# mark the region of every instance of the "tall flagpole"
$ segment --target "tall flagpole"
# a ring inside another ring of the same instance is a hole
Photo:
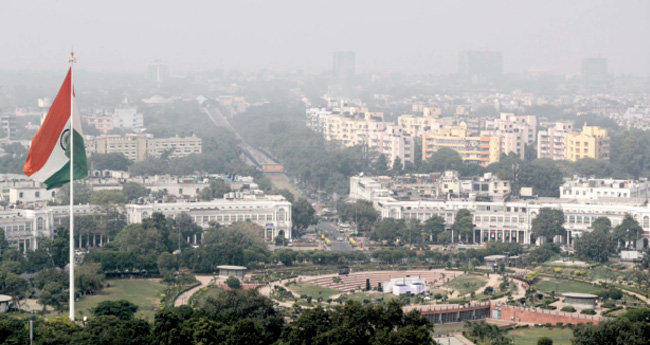
[[[71,76],[70,105],[70,127],[69,131],[70,145],[70,179],[69,183],[70,191],[69,220],[70,218],[69,231],[69,317],[71,321],[75,321],[75,300],[74,277],[74,206],[74,153],[74,128],[73,124],[74,120],[74,90],[73,65],[77,61],[72,50],[69,59]]]

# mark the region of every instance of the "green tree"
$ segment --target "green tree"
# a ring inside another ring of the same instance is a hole
[[[23,345],[28,343],[29,336],[29,332],[25,325],[24,321],[4,314],[0,314],[0,339],[3,344],[10,345]]]
[[[369,232],[375,222],[380,216],[379,212],[375,210],[371,202],[363,200],[358,200],[353,203],[339,203],[337,207],[338,214],[342,221],[356,223],[360,232]]]
[[[311,225],[317,224],[317,220],[315,216],[315,211],[311,204],[306,198],[300,198],[292,202],[292,216],[293,236],[297,237],[306,229]]]
[[[428,219],[424,223],[424,232],[429,234],[429,241],[432,242],[436,239],[439,234],[445,231],[445,222],[444,218],[436,215]]]
[[[548,242],[552,242],[555,236],[566,236],[566,231],[563,226],[564,220],[564,214],[561,209],[545,208],[541,208],[538,215],[532,221],[532,232],[537,236],[544,238]]]
[[[403,174],[404,170],[404,168],[401,160],[399,156],[396,156],[393,162],[391,169],[391,175],[396,176]]]
[[[92,312],[95,317],[106,315],[111,315],[116,317],[121,320],[127,321],[132,320],[135,313],[138,309],[138,306],[134,304],[129,301],[121,299],[123,300],[112,300],[104,301],[100,302],[97,306],[92,309]]]
[[[612,227],[611,221],[608,217],[600,216],[595,219],[592,223],[592,227],[593,231],[598,231],[606,234],[609,233]]]
[[[621,344],[630,345],[637,345],[646,344],[650,338],[650,324],[643,322],[632,322],[625,318],[617,318],[613,320],[601,322],[597,325],[585,324],[578,324],[573,329],[573,335],[572,344],[577,345]]]
[[[553,341],[551,338],[547,337],[542,337],[538,339],[537,344],[538,345],[553,345]]]
[[[579,238],[575,240],[574,246],[576,255],[585,260],[600,262],[607,262],[610,255],[613,255],[616,251],[616,243],[611,236],[601,231],[595,230],[589,233],[585,233]]]
[[[0,271],[0,294],[3,294],[11,296],[14,302],[17,302],[24,298],[25,298],[29,285],[27,280],[21,276],[13,273],[12,272]]]
[[[148,322],[140,319],[122,320],[115,316],[111,315],[104,315],[93,318],[88,321],[82,331],[76,333],[72,340],[71,344],[76,345],[86,344],[103,345],[137,345],[150,343],[150,326]]]
[[[89,204],[91,200],[92,188],[89,184],[85,183],[86,182],[75,181],[74,186],[74,201],[75,205],[84,204]],[[70,188],[69,184],[65,184],[55,192],[56,197],[59,203],[64,205],[69,204]]]
[[[94,205],[119,204],[125,204],[127,200],[125,196],[122,191],[118,190],[99,190],[97,191],[93,191],[90,199],[90,203]]]
[[[465,209],[460,209],[457,213],[453,224],[452,225],[452,229],[457,236],[461,236],[465,237],[465,243],[469,243],[469,237],[473,236],[474,226],[473,221],[473,217],[469,210]]]
[[[521,186],[533,187],[534,193],[542,197],[559,197],[559,188],[563,181],[563,174],[554,161],[547,158],[542,158],[523,165],[519,169],[517,177]]]
[[[224,194],[226,194],[232,191],[229,185],[220,179],[216,179],[218,180],[211,181],[208,187],[203,188],[199,194],[199,199],[204,200],[208,200],[219,199],[223,198]]]
[[[122,192],[125,197],[127,201],[137,200],[138,198],[147,196],[151,192],[147,188],[140,184],[135,182],[126,182],[122,187]]]
[[[75,268],[75,286],[82,294],[86,294],[93,293],[99,290],[103,287],[105,276],[99,263],[92,263],[84,263]]]
[[[389,163],[387,158],[384,154],[380,154],[378,158],[374,161],[373,166],[374,175],[383,176],[387,175],[389,170],[388,165]]]
[[[643,229],[635,219],[630,214],[626,214],[622,222],[614,228],[613,235],[614,239],[627,245],[629,243],[633,243],[638,240],[643,233]]]
[[[123,228],[112,243],[113,243],[115,247],[122,251],[129,252],[136,254],[157,256],[162,252],[167,250],[167,246],[163,237],[163,233],[154,227],[143,228],[143,224],[130,224]]]
[[[241,283],[239,279],[233,276],[231,276],[227,278],[225,282],[227,286],[231,289],[240,289],[241,287]]]
[[[106,170],[127,171],[129,167],[133,162],[128,159],[121,153],[110,153],[108,154],[94,154],[89,157],[90,168],[93,170]]]
[[[401,237],[406,229],[406,224],[405,220],[401,219],[388,218],[384,218],[384,219],[377,221],[370,234],[370,239],[377,241],[386,241],[388,244],[393,245],[395,244],[397,239]]]

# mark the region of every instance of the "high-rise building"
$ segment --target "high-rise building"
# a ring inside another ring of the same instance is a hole
[[[146,76],[148,80],[154,81],[160,83],[167,79],[169,75],[169,69],[168,64],[161,61],[155,61],[147,64],[147,72]]]
[[[582,66],[581,85],[583,91],[596,92],[604,92],[608,90],[608,66],[607,59],[603,58],[587,58],[582,61]]]
[[[352,86],[355,74],[355,52],[335,52],[333,55],[333,81],[330,87],[331,94],[332,93],[345,96],[351,96]]]
[[[503,58],[501,52],[487,51],[461,51],[459,54],[459,76],[464,80],[476,85],[489,84],[497,82],[503,77]]]
[[[333,55],[333,76],[335,81],[340,82],[346,82],[350,80],[354,77],[355,73],[355,52],[335,52]]]

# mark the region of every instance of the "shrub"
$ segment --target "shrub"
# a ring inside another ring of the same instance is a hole
[[[596,313],[594,309],[583,309],[581,312],[581,314],[591,315],[595,315]]]
[[[574,307],[570,306],[564,306],[561,310],[561,311],[566,312],[576,312],[576,309]]]
[[[544,326],[548,328],[552,328],[554,326],[549,322],[544,325]]]
[[[563,322],[558,322],[557,321],[556,326],[561,327],[564,325]]]
[[[547,337],[542,337],[538,339],[537,344],[538,345],[553,345],[553,341],[551,338]]]
[[[604,308],[608,309],[616,307],[615,303],[614,303],[610,301],[604,303],[603,304],[602,302],[601,307]]]
[[[231,289],[237,289],[241,288],[241,283],[238,278],[234,277],[235,276],[231,276],[227,278],[225,282],[227,286]]]

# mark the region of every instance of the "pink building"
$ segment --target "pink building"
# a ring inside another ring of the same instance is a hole
[[[414,163],[414,158],[415,150],[413,137],[404,132],[400,126],[391,123],[383,122],[368,122],[368,129],[358,130],[356,133],[356,144],[363,145],[375,150],[381,154],[385,155],[391,167],[395,159],[399,157],[402,163],[409,162]]]

